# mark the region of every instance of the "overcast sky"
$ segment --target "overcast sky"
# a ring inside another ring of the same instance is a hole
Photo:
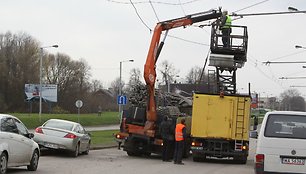
[[[229,13],[235,12],[239,14],[271,12],[287,12],[290,5],[302,11],[306,10],[306,0],[300,0],[166,0],[132,0],[143,23],[138,16],[129,0],[0,0],[0,33],[9,31],[13,33],[24,32],[32,36],[40,42],[43,47],[55,44],[59,45],[59,49],[48,48],[49,53],[65,53],[75,60],[85,59],[91,68],[92,78],[102,81],[104,86],[108,87],[113,80],[119,76],[119,62],[133,58],[135,62],[123,64],[123,80],[127,82],[129,77],[129,73],[132,68],[139,68],[142,72],[152,35],[148,28],[153,29],[158,21],[163,21],[220,7],[229,11]],[[237,71],[237,87],[240,92],[247,91],[248,83],[251,83],[251,91],[256,91],[265,96],[277,96],[282,92],[295,86],[306,86],[306,79],[294,80],[280,80],[281,77],[306,77],[306,70],[301,67],[305,64],[272,64],[268,66],[261,64],[265,61],[306,61],[306,49],[295,49],[295,45],[306,46],[306,14],[291,14],[289,15],[253,16],[233,21],[234,25],[247,25],[249,34],[248,60],[243,68]],[[179,71],[179,79],[184,78],[189,70],[195,66],[203,66],[205,58],[209,50],[210,34],[210,28],[191,27],[170,30],[168,34],[193,42],[188,42],[168,37],[157,64],[157,71],[162,61],[167,60]],[[306,98],[306,88],[299,87],[298,89]]]

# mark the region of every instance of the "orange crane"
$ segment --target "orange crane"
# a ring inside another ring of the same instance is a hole
[[[156,67],[156,63],[160,54],[169,30],[180,27],[185,27],[192,24],[213,19],[219,19],[222,15],[221,9],[217,10],[211,10],[204,12],[194,14],[183,17],[165,21],[157,23],[153,34],[148,53],[144,68],[144,78],[147,86],[148,98],[146,104],[146,108],[137,107],[131,109],[131,112],[127,113],[123,113],[123,117],[121,127],[121,131],[116,135],[116,139],[119,143],[119,149],[122,142],[124,143],[124,149],[128,155],[136,156],[144,154],[157,153],[161,153],[162,145],[162,141],[158,132],[159,117],[165,116],[157,114],[157,108],[155,98]],[[165,32],[164,37],[161,42],[161,36],[164,30]],[[145,121],[142,123],[136,121],[139,119]]]
[[[156,63],[158,59],[159,55],[164,44],[165,39],[169,30],[179,27],[184,27],[195,23],[212,19],[216,19],[222,16],[222,12],[219,10],[211,10],[206,12],[189,15],[185,17],[174,19],[158,23],[155,28],[154,31],[146,61],[144,68],[144,76],[147,86],[148,90],[149,98],[147,106],[147,111],[146,113],[147,121],[145,125],[143,134],[153,137],[154,135],[154,131],[155,123],[157,118],[156,109],[155,95],[154,94],[155,90],[156,72]],[[164,40],[160,44],[160,38],[163,31],[167,31],[166,32]]]

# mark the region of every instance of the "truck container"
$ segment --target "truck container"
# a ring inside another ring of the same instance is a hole
[[[249,145],[250,109],[251,99],[249,95],[232,94],[234,95],[214,94],[195,93],[193,97],[192,120],[191,131],[192,144],[191,148],[194,161],[199,161],[205,159],[208,157],[227,158],[231,158],[239,163],[245,164],[247,160]]]

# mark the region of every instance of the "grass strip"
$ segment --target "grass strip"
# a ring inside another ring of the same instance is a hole
[[[42,114],[40,119],[39,114],[19,113],[12,113],[11,115],[18,117],[25,125],[28,129],[34,129],[39,126],[43,124],[46,121],[50,119],[62,119],[71,121],[78,122],[83,126],[97,126],[115,124],[119,124],[119,119],[118,112],[103,112],[101,116],[99,116],[96,114],[79,114],[81,115],[75,114]]]
[[[93,146],[100,146],[115,145],[117,144],[115,140],[114,134],[118,132],[120,130],[105,130],[103,131],[90,131],[92,143]]]

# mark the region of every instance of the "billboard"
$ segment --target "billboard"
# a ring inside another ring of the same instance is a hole
[[[252,100],[251,104],[251,108],[258,108],[258,94],[256,93],[252,93],[251,96]]]
[[[40,85],[38,84],[25,84],[25,88],[26,100],[32,100],[39,99],[41,93],[42,95],[42,99],[47,101],[50,102],[57,102],[57,85],[51,84],[43,84],[42,87],[42,92],[40,92]]]

